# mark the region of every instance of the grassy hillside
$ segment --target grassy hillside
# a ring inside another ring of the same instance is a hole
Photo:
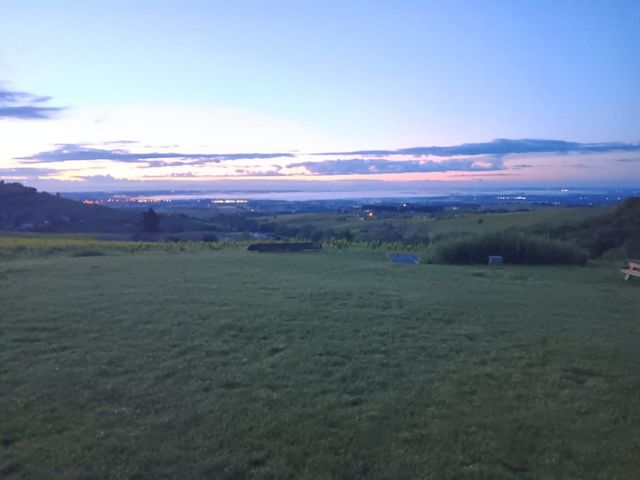
[[[323,213],[280,215],[275,218],[267,217],[260,219],[262,224],[269,224],[275,227],[280,226],[286,234],[286,227],[293,233],[302,234],[314,230],[327,234],[343,235],[345,231],[349,231],[355,241],[368,240],[396,241],[403,238],[416,237],[433,241],[444,236],[453,236],[466,233],[483,234],[509,230],[533,229],[544,233],[567,224],[578,223],[609,214],[613,211],[613,206],[589,208],[555,208],[551,207],[530,211],[522,211],[498,213],[486,213],[462,211],[452,211],[430,215],[419,214],[404,217],[397,216],[361,219],[359,214]]]
[[[139,213],[130,211],[112,209],[96,205],[87,205],[79,202],[43,192],[39,192],[32,188],[16,183],[8,183],[0,182],[0,229],[16,229],[75,232],[99,232],[132,231],[139,220]]]
[[[33,232],[64,233],[111,233],[130,234],[143,231],[143,209],[119,209],[84,203],[54,195],[15,183],[7,183],[0,181],[0,231],[11,230],[19,230]],[[212,223],[181,214],[167,213],[159,216],[159,231],[165,234],[181,234],[185,232],[198,232],[200,235],[190,235],[199,238],[216,227]]]
[[[505,267],[399,266],[389,264],[382,253],[355,250],[273,255],[226,250],[171,255],[157,252],[74,258],[65,254],[15,258],[0,264],[0,477],[15,479],[388,479],[636,479],[640,453],[640,418],[637,414],[640,317],[639,284],[624,281],[614,265],[604,264],[588,267]]]
[[[0,236],[0,260],[12,259],[27,256],[40,256],[60,253],[78,257],[83,256],[99,256],[120,253],[157,252],[177,253],[186,251],[217,250],[232,247],[240,248],[247,245],[224,242],[163,242],[123,241],[103,240],[95,238],[88,234],[43,234],[39,235],[10,232],[3,232]]]
[[[455,233],[475,233],[482,234],[508,230],[525,230],[531,228],[538,228],[542,230],[554,228],[566,224],[575,223],[609,214],[614,210],[611,206],[589,208],[585,207],[569,208],[551,207],[533,211],[494,213],[463,214],[431,223],[427,228],[432,236]]]
[[[570,224],[558,225],[549,229],[549,233],[557,238],[569,240],[588,249],[593,257],[605,255],[613,258],[640,257],[640,197],[631,197],[626,200],[607,215],[584,219],[583,221]]]

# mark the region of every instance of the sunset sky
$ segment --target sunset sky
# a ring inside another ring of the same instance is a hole
[[[285,185],[290,182],[379,180],[431,185],[576,186],[638,187],[640,176],[640,1],[627,1],[278,1],[67,1],[3,0],[0,4],[0,178],[58,191],[156,188],[201,189],[227,185]]]

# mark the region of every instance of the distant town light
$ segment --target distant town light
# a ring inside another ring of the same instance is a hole
[[[211,201],[211,203],[218,204],[247,204],[248,200],[227,199],[215,199]]]

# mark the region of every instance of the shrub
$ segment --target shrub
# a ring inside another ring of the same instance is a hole
[[[555,264],[584,265],[587,259],[586,252],[572,244],[564,242],[549,240],[543,238],[511,233],[494,233],[490,234],[479,235],[443,242],[435,246],[428,260],[432,263],[461,264],[479,264],[486,263],[489,255],[501,255],[506,263],[515,264],[544,265]]]
[[[149,209],[148,211],[142,213],[142,226],[143,232],[150,233],[160,232],[160,226],[159,228],[160,222],[159,217],[153,209]]]
[[[306,224],[301,226],[298,232],[299,237],[305,239],[315,241],[319,240],[322,236],[322,232],[317,229],[312,224]]]
[[[208,234],[202,236],[202,241],[205,242],[217,242],[218,240],[217,236],[215,235]]]
[[[85,248],[87,249],[82,249],[71,253],[72,258],[73,257],[90,257],[101,256],[105,255],[105,252],[95,249]]]
[[[295,227],[290,227],[284,224],[277,224],[275,231],[275,235],[282,237],[286,237],[291,238],[298,236],[299,232],[299,229]]]

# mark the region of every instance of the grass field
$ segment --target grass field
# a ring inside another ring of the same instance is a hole
[[[426,230],[432,237],[440,234],[461,233],[459,232],[484,234],[507,230],[522,230],[532,228],[538,228],[543,229],[556,227],[569,222],[574,223],[611,213],[614,208],[607,206],[590,208],[585,207],[569,208],[544,208],[532,211],[497,213],[464,214],[439,221],[434,221],[426,225]]]
[[[364,220],[357,213],[307,213],[280,215],[276,217],[259,217],[258,222],[265,224],[276,224],[284,230],[276,228],[276,232],[281,231],[285,235],[303,235],[312,231],[324,235],[325,240],[329,237],[341,237],[348,233],[351,240],[357,242],[374,242],[391,243],[400,241],[405,246],[418,245],[468,234],[482,235],[506,231],[533,232],[544,237],[559,227],[569,224],[577,224],[583,221],[611,214],[615,208],[610,206],[590,208],[586,207],[541,207],[528,211],[494,212],[479,212],[464,210],[452,210],[435,214],[382,215]]]
[[[0,260],[28,256],[38,256],[54,254],[65,254],[80,257],[99,256],[118,253],[160,252],[177,253],[186,251],[219,250],[225,248],[238,247],[245,244],[226,242],[194,242],[190,241],[172,242],[151,242],[102,240],[88,234],[55,234],[51,235],[30,233],[24,234],[18,234],[11,232],[3,232],[0,236]]]
[[[432,241],[442,235],[454,235],[463,233],[482,234],[511,230],[537,229],[542,232],[567,223],[575,223],[612,213],[614,209],[611,205],[591,208],[585,207],[568,208],[564,207],[548,207],[530,211],[519,211],[495,213],[461,211],[459,214],[454,211],[443,214],[434,215],[392,216],[361,220],[357,214],[325,213],[313,213],[278,215],[275,220],[271,217],[258,218],[262,222],[274,222],[291,227],[300,227],[310,225],[321,230],[331,229],[338,233],[349,230],[359,239],[358,233],[385,224],[404,227],[419,235],[429,237]]]
[[[429,265],[399,266],[388,263],[383,253],[350,249],[300,254],[259,254],[238,250],[195,250],[173,254],[156,251],[73,257],[66,253],[13,257],[0,264],[0,478],[17,479],[431,479],[637,479],[640,471],[640,348],[640,282],[625,283],[615,265],[601,264],[584,267],[462,267]]]

